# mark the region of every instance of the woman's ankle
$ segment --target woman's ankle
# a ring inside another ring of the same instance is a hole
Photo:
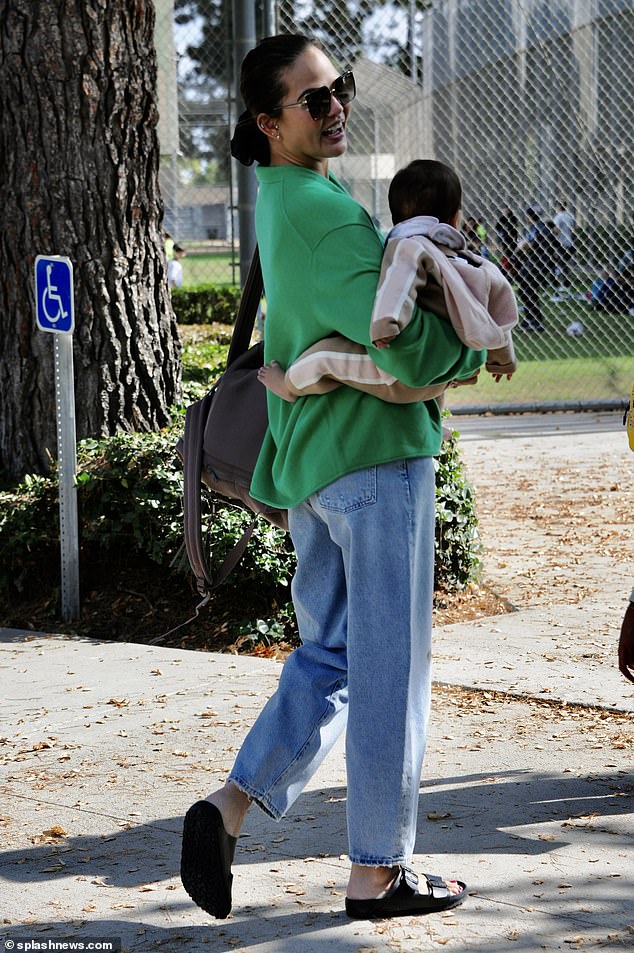
[[[347,892],[348,899],[377,899],[387,894],[398,876],[401,867],[377,867],[353,864],[351,869]]]
[[[251,804],[251,798],[229,780],[224,786],[208,796],[206,800],[215,805],[221,813],[225,829],[230,836],[238,837],[245,817]]]

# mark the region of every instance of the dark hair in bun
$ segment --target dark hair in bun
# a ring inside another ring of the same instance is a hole
[[[283,74],[310,45],[320,47],[319,42],[300,34],[281,34],[265,38],[245,56],[241,69],[240,90],[246,109],[239,118],[231,143],[231,155],[245,165],[251,165],[255,161],[264,166],[270,163],[269,139],[258,127],[256,120],[259,113],[275,116],[286,93]]]
[[[238,119],[231,142],[231,155],[244,165],[249,166],[255,161],[262,165],[268,165],[270,161],[270,150],[267,137],[257,126],[256,118],[246,109]]]

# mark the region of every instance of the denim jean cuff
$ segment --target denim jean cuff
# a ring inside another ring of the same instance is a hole
[[[351,863],[360,866],[383,867],[410,866],[411,862],[411,857],[405,857],[401,854],[394,857],[382,857],[350,854],[349,859]]]
[[[283,817],[283,813],[279,811],[270,803],[266,797],[257,792],[246,782],[234,774],[230,774],[227,780],[236,786],[240,791],[248,796],[259,808],[276,821],[278,821]]]

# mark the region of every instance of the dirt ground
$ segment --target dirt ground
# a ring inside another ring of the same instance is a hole
[[[517,427],[508,419],[492,429],[488,439],[477,438],[465,422],[460,445],[468,477],[475,488],[482,540],[485,547],[483,585],[519,608],[551,604],[573,604],[600,594],[626,599],[634,582],[631,523],[634,510],[634,459],[618,412],[606,420],[587,414],[545,415],[541,431],[527,433],[526,424]],[[461,418],[455,417],[452,424],[460,430]]]

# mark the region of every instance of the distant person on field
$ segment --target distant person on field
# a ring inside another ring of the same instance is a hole
[[[566,207],[564,203],[560,202],[556,205],[557,210],[553,220],[555,226],[557,230],[557,236],[560,244],[559,257],[559,272],[560,286],[559,291],[569,295],[571,290],[571,263],[575,248],[574,233],[576,222],[574,215]]]
[[[510,260],[517,246],[519,238],[519,221],[508,204],[501,209],[495,226],[495,230],[503,267],[507,267]]]
[[[621,310],[626,311],[630,314],[634,314],[634,239],[630,239],[630,245],[618,262],[616,268],[617,292],[618,305]]]
[[[481,250],[481,241],[480,236],[478,233],[478,221],[474,216],[469,216],[463,223],[462,228],[462,232],[464,236],[467,250],[472,251],[479,254]]]
[[[409,324],[417,305],[449,320],[462,343],[474,349],[488,348],[486,367],[498,380],[503,376],[511,377],[517,367],[510,331],[519,319],[513,289],[496,265],[467,250],[464,235],[457,230],[462,194],[460,180],[452,168],[433,160],[415,160],[396,174],[390,186],[388,198],[394,226],[387,238],[369,331],[372,344],[379,349],[388,347]],[[392,402],[409,402],[416,399],[416,392],[378,369],[363,346],[342,337],[331,337],[318,341],[300,355],[285,372],[276,362],[264,366],[258,375],[263,384],[283,399],[293,401],[301,396],[326,393],[343,384],[368,392]],[[421,392],[420,399],[428,399],[429,394]]]
[[[593,307],[597,310],[602,310],[612,313],[621,314],[625,313],[634,314],[634,240],[631,240],[629,248],[623,253],[615,266],[606,269],[592,284],[589,295]]]
[[[552,274],[552,236],[549,228],[542,218],[542,208],[535,204],[526,209],[526,219],[528,226],[524,236],[519,242],[511,260],[511,266],[517,285],[524,311],[523,319],[519,326],[519,330],[530,332],[546,332],[543,322],[539,295],[541,289],[550,281]]]
[[[486,226],[479,220],[476,221],[476,233],[480,242],[479,254],[480,254],[485,258],[490,258],[490,255],[487,243],[488,241],[488,234]]]
[[[168,279],[168,286],[170,289],[177,288],[181,288],[183,284],[183,268],[180,259],[187,255],[185,250],[180,244],[175,244],[173,249],[174,255],[172,259],[168,261],[167,275]]]

